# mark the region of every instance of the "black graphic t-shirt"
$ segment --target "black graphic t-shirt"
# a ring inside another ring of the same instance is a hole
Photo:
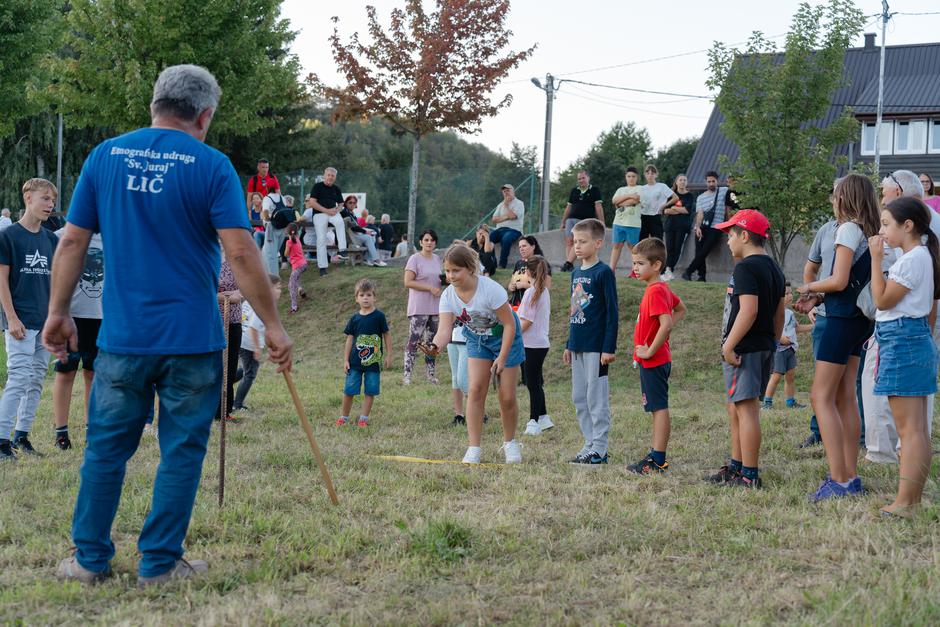
[[[596,202],[602,202],[601,190],[590,184],[587,189],[582,191],[580,188],[576,187],[571,190],[568,201],[572,206],[568,218],[581,220],[585,219],[596,218],[597,214],[595,206]]]
[[[52,260],[58,239],[52,232],[42,227],[37,233],[32,233],[17,222],[0,233],[0,264],[9,266],[9,286],[16,315],[27,329],[41,330],[46,320],[50,294]],[[3,330],[9,329],[8,322],[4,312],[2,318]]]
[[[383,335],[389,331],[387,320],[383,312],[377,309],[367,315],[363,315],[357,312],[349,319],[343,334],[353,336],[353,344],[349,359],[350,369],[362,371],[380,371],[383,353]]]
[[[739,354],[774,350],[777,338],[775,333],[774,318],[786,288],[784,275],[774,260],[765,254],[755,254],[744,258],[736,264],[728,284],[723,317],[723,329],[722,344],[726,340],[740,310],[740,295],[753,295],[758,297],[757,317],[750,328],[735,348],[735,352]]]

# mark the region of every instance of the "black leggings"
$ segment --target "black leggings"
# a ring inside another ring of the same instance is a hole
[[[641,215],[641,228],[639,236],[639,241],[651,237],[663,239],[664,229],[662,218],[660,215]]]
[[[239,351],[241,344],[242,328],[241,324],[231,323],[228,327],[228,348],[223,358],[227,361],[228,369],[228,381],[226,415],[230,414],[233,408],[234,403],[235,381],[238,364]],[[216,420],[220,419],[220,412],[221,404],[219,404],[216,413]]]
[[[530,419],[537,421],[541,416],[546,415],[547,411],[543,386],[543,364],[549,349],[545,348],[525,348],[526,359],[524,365],[526,376],[526,384],[530,397]]]
[[[665,231],[665,243],[667,250],[667,257],[666,268],[674,271],[681,257],[685,241],[689,233],[687,229],[683,231]]]

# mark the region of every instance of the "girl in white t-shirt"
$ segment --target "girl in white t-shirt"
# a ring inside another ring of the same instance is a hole
[[[522,328],[525,357],[524,367],[526,377],[525,382],[530,398],[530,417],[524,433],[528,435],[538,435],[554,426],[547,411],[545,399],[543,373],[543,364],[549,349],[549,328],[551,301],[548,289],[550,278],[548,262],[542,256],[531,256],[526,263],[526,272],[530,285],[525,291],[517,312]]]
[[[905,515],[920,502],[931,464],[931,450],[927,427],[927,397],[937,391],[937,349],[930,332],[936,320],[936,301],[940,296],[940,243],[930,228],[930,211],[920,200],[904,196],[888,204],[882,212],[880,233],[868,240],[872,259],[871,286],[872,298],[877,308],[875,332],[879,352],[874,394],[888,397],[902,446],[899,487],[895,501],[881,510],[886,515]],[[881,271],[885,246],[902,249],[903,253],[891,267],[886,280]]]
[[[482,429],[485,403],[491,377],[497,381],[504,440],[503,448],[507,464],[522,462],[520,446],[515,439],[518,414],[516,391],[519,375],[519,366],[525,359],[520,322],[510,307],[505,289],[490,278],[479,275],[479,259],[477,253],[465,245],[451,245],[444,254],[444,268],[449,285],[440,297],[439,326],[433,342],[421,349],[434,356],[450,341],[454,324],[462,325],[467,346],[469,390],[466,419],[470,444],[462,462],[474,464],[480,462]]]

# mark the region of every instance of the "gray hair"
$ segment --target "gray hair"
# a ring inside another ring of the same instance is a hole
[[[389,223],[390,221],[390,215],[386,213],[385,213],[381,215],[381,223]]]
[[[890,186],[900,188],[901,196],[912,197],[923,200],[924,195],[924,191],[918,175],[909,170],[898,170],[882,180],[882,187]]]
[[[166,115],[193,122],[204,110],[217,108],[221,94],[221,90],[214,76],[204,67],[187,64],[167,67],[159,75],[154,85],[151,107],[153,115]]]
[[[338,173],[337,169],[333,167],[328,167],[324,169],[324,174],[328,173],[326,172],[331,172],[335,175],[339,174]]]

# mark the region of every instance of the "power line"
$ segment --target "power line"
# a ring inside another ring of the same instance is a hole
[[[940,15],[940,12],[896,12],[891,15],[914,16]]]
[[[686,115],[646,109],[622,105],[611,102],[590,97],[574,92],[566,92],[568,95],[585,100],[621,109],[674,117],[694,119],[706,119],[707,116]]]
[[[693,99],[700,99],[711,100],[710,96],[699,95],[671,92],[651,90],[594,83],[572,79],[564,79],[563,82],[567,82],[591,86],[617,90],[658,95],[662,95]]]

